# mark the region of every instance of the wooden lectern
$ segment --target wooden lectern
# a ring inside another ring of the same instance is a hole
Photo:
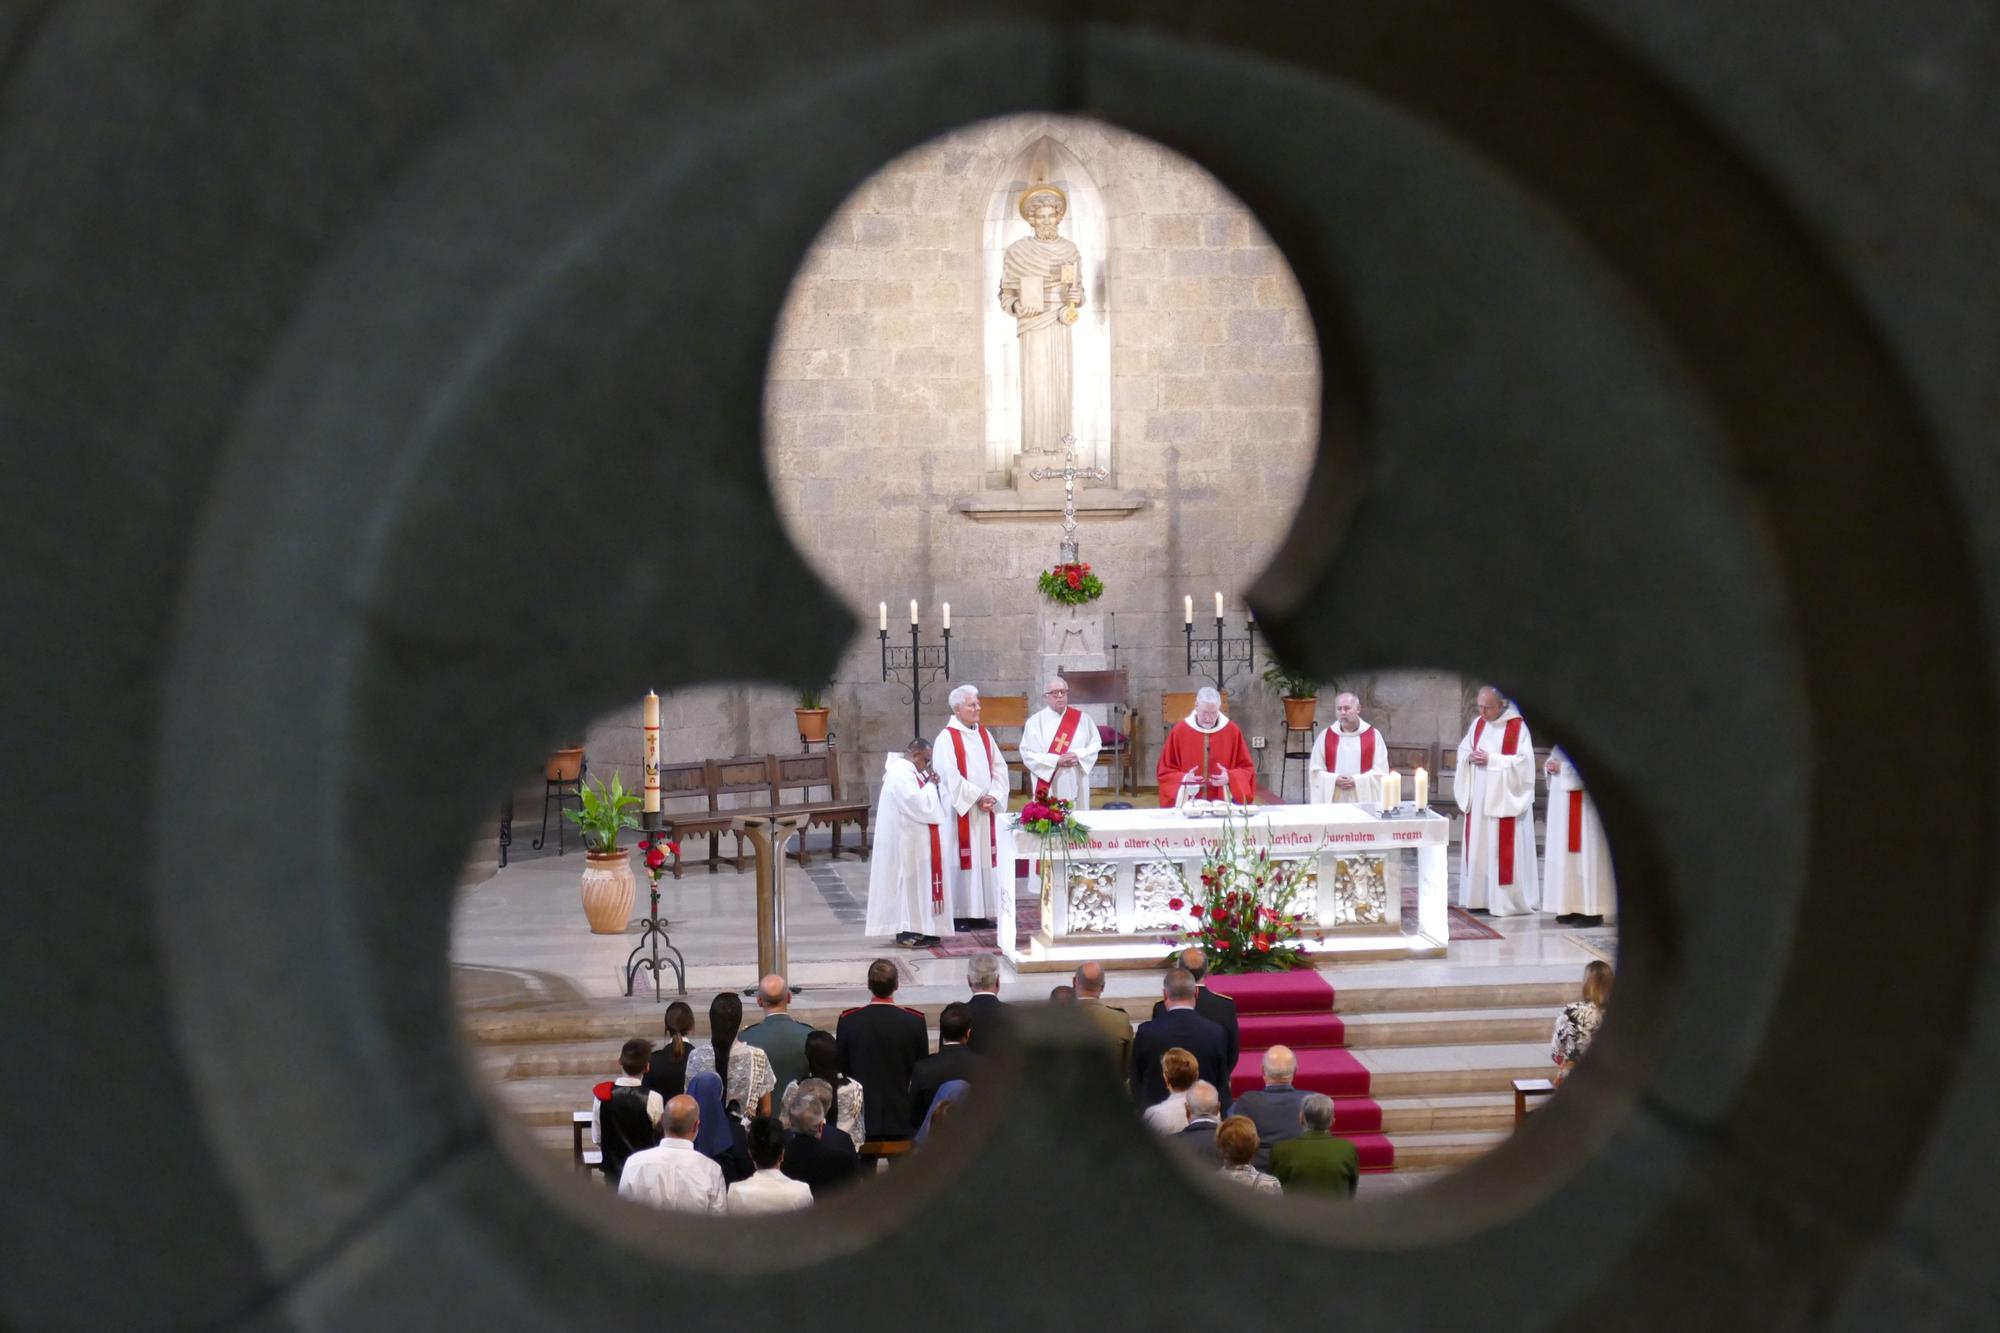
[[[808,812],[748,815],[731,820],[731,831],[747,836],[753,844],[757,902],[757,940],[759,977],[774,973],[788,975],[784,896],[785,850],[794,834],[803,837],[803,829],[810,817]]]

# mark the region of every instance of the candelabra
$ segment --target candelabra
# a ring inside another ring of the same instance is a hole
[[[1243,637],[1226,637],[1224,617],[1219,614],[1214,617],[1214,636],[1212,641],[1205,636],[1197,642],[1191,615],[1183,625],[1186,641],[1186,672],[1191,677],[1195,676],[1197,664],[1205,664],[1212,670],[1206,671],[1218,691],[1226,691],[1228,682],[1234,675],[1232,668],[1241,665],[1254,675],[1256,629],[1254,619],[1247,614]]]
[[[913,621],[910,626],[910,643],[907,648],[890,646],[888,629],[879,630],[882,659],[882,679],[903,685],[906,672],[908,683],[903,688],[912,707],[911,737],[922,736],[922,710],[926,689],[934,680],[948,679],[950,674],[950,653],[952,632],[948,625],[942,628],[942,644],[921,644],[919,625]]]
[[[657,1002],[661,997],[661,974],[663,966],[672,966],[676,973],[678,995],[686,996],[685,961],[680,951],[672,944],[667,930],[668,920],[661,914],[659,881],[649,874],[650,910],[643,922],[640,940],[629,955],[625,971],[627,983],[625,993],[628,997],[634,993],[636,978],[641,971],[651,971],[654,980]],[[649,841],[663,839],[665,822],[661,811],[649,811],[642,815],[641,827]],[[663,959],[662,949],[672,957]]]

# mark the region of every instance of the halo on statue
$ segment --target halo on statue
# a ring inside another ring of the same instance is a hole
[[[1032,221],[1028,206],[1030,201],[1040,195],[1048,195],[1055,198],[1059,207],[1058,221],[1067,214],[1067,195],[1061,188],[1052,184],[1043,183],[1032,186],[1023,193],[1017,205],[1017,211],[1024,220]]]

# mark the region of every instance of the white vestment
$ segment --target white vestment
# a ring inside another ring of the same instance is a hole
[[[1067,752],[1078,760],[1077,767],[1057,769],[1058,756],[1051,747],[1064,715],[1050,708],[1045,708],[1026,721],[1018,749],[1024,766],[1038,780],[1049,784],[1048,796],[1071,801],[1077,810],[1088,810],[1090,800],[1090,776],[1099,753],[1101,742],[1096,722],[1080,709],[1072,709],[1078,716]]]
[[[1616,913],[1616,890],[1608,844],[1594,806],[1584,791],[1581,775],[1559,748],[1553,752],[1561,767],[1549,777],[1549,797],[1541,907],[1547,912],[1611,917]]]
[[[938,869],[947,865],[943,826],[946,816],[940,781],[923,779],[909,759],[900,754],[889,755],[874,821],[865,931],[868,936],[889,936],[905,932],[936,936],[949,933],[948,890],[941,901],[933,902],[932,864],[933,832],[938,835]]]
[[[1456,904],[1465,910],[1485,909],[1497,917],[1535,912],[1537,901],[1537,870],[1533,820],[1535,761],[1531,737],[1517,710],[1510,704],[1499,720],[1489,723],[1476,717],[1458,746],[1453,795],[1465,815],[1464,852]],[[1512,754],[1504,754],[1508,725],[1519,724]],[[1470,762],[1475,743],[1488,757],[1484,767]]]
[[[934,742],[932,766],[943,782],[943,799],[948,811],[942,833],[950,915],[954,918],[993,918],[999,908],[999,874],[1013,875],[1014,867],[996,865],[994,839],[999,821],[1008,818],[1009,781],[1007,764],[991,734],[967,727],[954,716]],[[953,739],[954,731],[965,749],[965,768],[961,771]],[[976,809],[979,798],[991,795],[997,807],[991,812]],[[968,848],[961,857],[961,825]]]
[[[1354,732],[1340,731],[1336,722],[1314,737],[1309,758],[1309,798],[1312,803],[1377,802],[1381,799],[1381,779],[1388,769],[1387,741],[1385,736],[1362,720]],[[1371,761],[1364,770],[1362,755],[1367,746],[1362,738],[1366,734],[1373,734]],[[1326,762],[1326,743],[1329,736],[1335,739],[1335,762],[1330,770]],[[1335,785],[1337,775],[1354,778],[1354,787],[1344,790]]]

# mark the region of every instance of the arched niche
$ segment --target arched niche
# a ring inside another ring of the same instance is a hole
[[[1072,426],[1081,465],[1111,469],[1111,316],[1107,276],[1111,221],[1104,196],[1079,156],[1054,134],[1042,133],[1027,139],[994,178],[987,197],[983,233],[983,350],[985,417],[985,468],[990,484],[1009,485],[1022,439],[1020,369],[1016,320],[1000,308],[997,300],[1006,246],[1032,231],[1017,209],[1020,196],[1032,183],[1053,183],[1066,192],[1069,206],[1060,231],[1078,246],[1087,298],[1072,329]]]

